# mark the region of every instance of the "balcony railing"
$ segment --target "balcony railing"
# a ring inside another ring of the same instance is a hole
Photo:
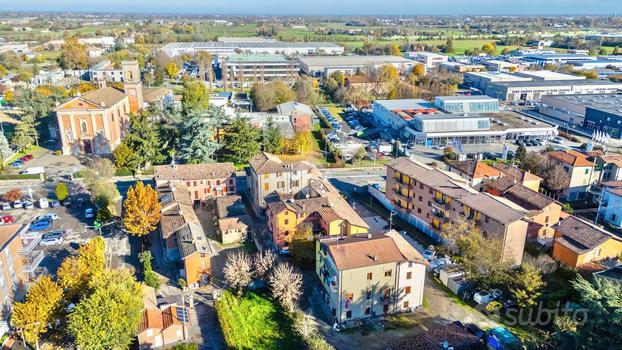
[[[34,238],[23,242],[28,242],[27,244],[20,249],[19,249],[18,253],[23,255],[27,255],[31,252],[32,252],[35,247],[37,247],[42,238],[42,236],[38,236]]]
[[[43,251],[39,251],[37,252],[28,254],[25,259],[25,263],[23,267],[23,271],[26,273],[33,273],[35,270],[39,265],[43,259],[44,259],[45,255]]]

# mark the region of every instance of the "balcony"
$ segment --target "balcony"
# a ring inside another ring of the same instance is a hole
[[[19,254],[23,255],[27,255],[32,252],[35,247],[37,247],[42,238],[42,236],[38,236],[34,238],[29,240],[25,240],[22,242],[26,243],[27,241],[27,244],[22,246],[18,251]]]
[[[440,219],[441,222],[449,222],[449,218],[446,215],[444,211],[434,208],[432,212],[433,214],[436,218]]]
[[[27,254],[25,258],[25,262],[23,266],[23,272],[26,273],[30,274],[34,272],[41,262],[45,257],[44,251],[37,251],[39,252],[34,252]]]
[[[436,197],[434,197],[434,201],[432,202],[433,206],[435,206],[440,209],[444,210],[446,209],[450,209],[450,203],[448,202],[444,199],[439,199]]]

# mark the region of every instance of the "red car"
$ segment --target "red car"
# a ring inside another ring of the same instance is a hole
[[[20,160],[24,162],[26,162],[31,160],[35,157],[31,154],[27,154],[27,155],[21,157]]]
[[[14,220],[13,216],[9,215],[5,215],[0,218],[0,223],[5,224],[9,224],[14,222]]]

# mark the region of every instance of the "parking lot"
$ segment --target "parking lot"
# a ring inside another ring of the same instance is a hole
[[[37,206],[32,209],[14,208],[0,212],[2,216],[8,215],[12,216],[14,223],[23,224],[31,224],[37,217],[48,214],[55,214],[59,217],[52,222],[50,227],[40,231],[36,231],[32,236],[28,234],[29,238],[24,240],[25,248],[31,251],[33,255],[39,252],[43,252],[45,256],[39,265],[38,273],[46,273],[55,274],[63,259],[67,256],[75,253],[79,246],[97,235],[96,231],[88,227],[93,224],[93,219],[84,219],[84,212],[85,208],[75,207],[68,208],[62,206],[55,208],[48,208],[42,209]],[[59,230],[63,232],[63,239],[61,243],[47,246],[39,244],[43,235],[50,232]]]

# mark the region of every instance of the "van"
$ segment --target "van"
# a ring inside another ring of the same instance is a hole
[[[26,175],[40,174],[45,173],[45,171],[44,167],[31,167],[29,168],[24,170],[19,173],[22,174],[28,174]]]
[[[46,198],[40,198],[38,201],[38,205],[40,209],[48,208],[49,206],[49,200]]]

